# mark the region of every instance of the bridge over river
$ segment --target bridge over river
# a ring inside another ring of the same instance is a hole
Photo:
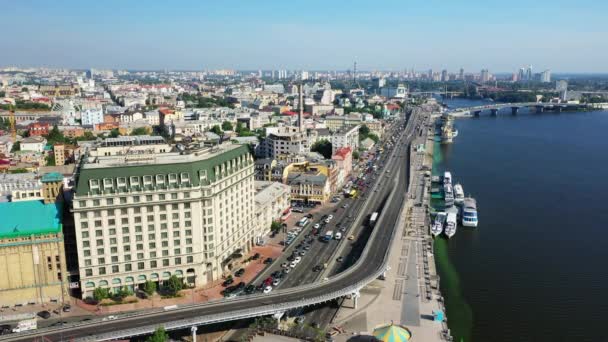
[[[552,111],[556,112],[595,109],[597,106],[590,104],[568,103],[553,103],[531,102],[525,102],[523,103],[498,103],[478,106],[458,108],[450,110],[446,113],[455,116],[478,116],[482,114],[482,112],[488,112],[496,116],[500,111],[507,109],[514,115],[522,108],[528,108],[538,113],[541,113],[545,111]]]

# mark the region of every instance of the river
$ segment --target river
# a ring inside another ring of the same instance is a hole
[[[446,300],[449,324],[456,341],[608,341],[605,323],[608,312],[608,273],[603,263],[608,261],[608,211],[601,200],[608,191],[608,111],[533,114],[522,110],[516,117],[505,111],[494,118],[484,112],[480,118],[458,119],[455,124],[460,133],[451,145],[436,145],[434,173],[450,170],[455,181],[462,184],[466,194],[477,198],[480,225],[476,230],[459,227],[456,236],[449,241],[442,239],[436,243],[435,252],[441,278],[442,292]],[[456,100],[447,102],[451,107],[477,105],[479,101]]]

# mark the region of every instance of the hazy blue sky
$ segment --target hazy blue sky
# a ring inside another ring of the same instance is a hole
[[[442,69],[456,70],[462,66],[469,72],[488,67],[491,72],[513,71],[523,65],[531,64],[537,69],[549,68],[556,72],[608,72],[608,0],[509,0],[505,1],[485,0],[404,0],[386,1],[332,0],[132,1],[125,0],[75,1],[8,1],[1,1],[0,26],[3,32],[0,47],[0,65],[51,66],[79,68],[182,69],[226,68],[245,69],[348,69],[356,59],[361,70]]]

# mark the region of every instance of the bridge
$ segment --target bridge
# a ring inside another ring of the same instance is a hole
[[[86,341],[101,341],[133,337],[152,333],[159,326],[163,326],[166,330],[191,329],[194,335],[197,326],[260,316],[272,315],[278,319],[286,312],[292,309],[311,306],[347,296],[353,298],[355,306],[361,289],[381,275],[386,272],[391,243],[409,185],[409,147],[413,138],[416,134],[415,129],[419,119],[414,111],[392,149],[385,158],[385,165],[382,169],[373,188],[369,188],[365,206],[387,199],[372,233],[361,255],[355,264],[343,272],[319,282],[275,291],[268,294],[258,294],[170,308],[107,317],[89,321],[1,336],[0,341],[28,341],[41,339],[53,341],[71,340]],[[354,222],[363,222],[368,211],[361,209]]]
[[[501,110],[508,109],[510,110],[511,114],[516,115],[521,108],[528,108],[533,110],[538,113],[541,113],[545,111],[549,111],[560,112],[570,110],[578,110],[595,108],[594,106],[586,104],[570,103],[553,103],[531,102],[527,102],[525,103],[500,103],[478,106],[458,108],[448,111],[447,113],[454,116],[478,116],[484,111],[489,112],[493,115],[497,115]]]

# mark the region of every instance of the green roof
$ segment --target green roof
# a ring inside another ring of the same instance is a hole
[[[62,210],[61,203],[46,204],[42,201],[38,200],[30,201],[8,202],[0,203],[0,238],[11,238],[15,237],[56,233],[60,232],[62,228],[61,222]]]
[[[63,180],[63,175],[57,172],[51,172],[43,175],[41,181],[44,182],[62,182]]]
[[[241,145],[237,147],[203,160],[166,164],[146,164],[104,167],[95,167],[87,168],[86,164],[82,167],[78,176],[76,188],[75,190],[77,195],[87,195],[90,191],[90,180],[97,179],[101,183],[104,178],[108,178],[125,177],[124,178],[174,174],[188,173],[190,181],[189,185],[196,186],[207,185],[217,179],[214,168],[226,162],[241,156],[250,154],[248,146]],[[207,179],[206,183],[201,184],[200,175],[200,171],[206,171]],[[143,186],[135,190],[144,190]],[[116,186],[110,193],[116,192]]]

